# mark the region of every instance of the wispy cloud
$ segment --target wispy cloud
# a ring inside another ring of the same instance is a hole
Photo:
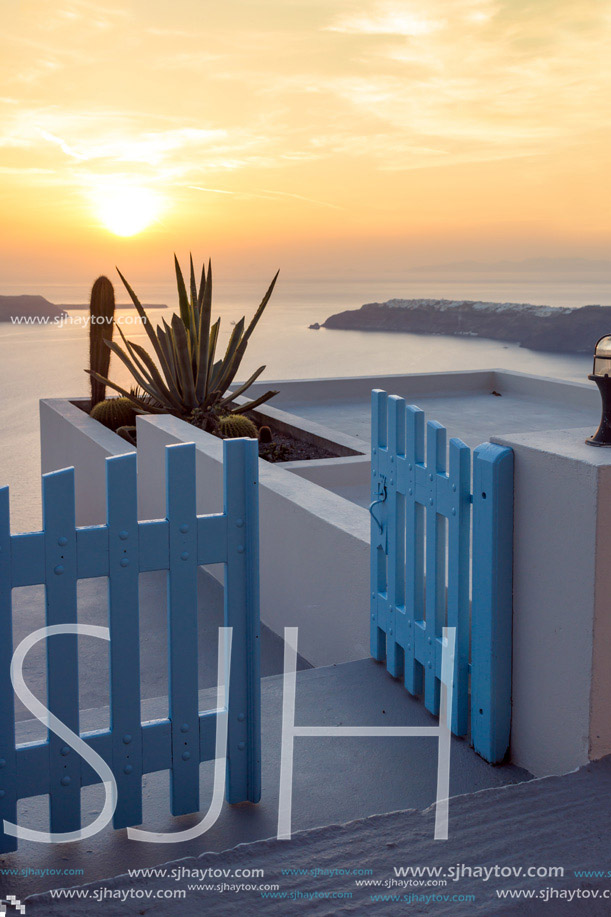
[[[234,196],[244,199],[253,198],[267,199],[284,198],[302,201],[313,205],[325,207],[337,210],[341,210],[346,209],[339,205],[327,201],[323,201],[299,194],[291,192],[287,192],[265,189],[254,191],[232,191],[223,189],[202,187],[192,185],[188,186],[193,190],[209,193]]]
[[[413,1],[382,0],[382,2],[367,3],[357,12],[353,11],[338,15],[325,28],[330,31],[351,34],[391,36],[419,37],[437,32],[450,25],[456,27],[461,22],[473,24],[483,24],[489,22],[499,7],[496,0],[437,0],[430,0],[426,5]]]
[[[541,176],[549,154],[591,144],[602,160],[609,123],[611,15],[607,1],[541,0],[339,0],[265,0],[256,16],[249,0],[207,6],[196,0],[176,0],[172,9],[140,0],[59,0],[57,5],[31,0],[20,15],[10,15],[0,43],[0,76],[6,97],[0,99],[0,141],[5,185],[64,187],[74,199],[97,181],[140,182],[181,201],[203,193],[240,201],[254,197],[293,204],[302,216],[319,206],[338,212],[356,199],[393,213],[400,195],[388,191],[380,204],[375,187],[406,188],[413,179],[386,173],[539,158]]]
[[[362,12],[339,15],[325,28],[347,35],[357,35],[370,42],[359,47],[360,73],[335,77],[326,88],[367,119],[386,123],[389,143],[386,152],[373,143],[381,168],[397,168],[397,147],[405,146],[404,168],[423,165],[423,155],[412,158],[410,147],[434,148],[427,164],[444,161],[437,156],[443,151],[446,162],[476,161],[537,154],[549,150],[551,143],[573,143],[575,130],[589,131],[610,120],[605,100],[611,87],[611,66],[606,48],[611,37],[611,19],[601,4],[588,4],[577,12],[574,5],[562,0],[550,6],[520,8],[513,0],[431,0],[426,6],[389,2],[367,4]]]
[[[369,12],[354,13],[338,17],[325,29],[332,31],[350,34],[421,36],[438,30],[443,27],[444,21],[427,17],[420,8],[408,9],[405,4],[395,3],[386,3]]]
[[[64,0],[55,6],[52,16],[43,20],[43,27],[50,32],[70,26],[89,29],[100,32],[107,32],[119,24],[125,23],[130,17],[129,11],[121,4],[100,4],[83,0]]]

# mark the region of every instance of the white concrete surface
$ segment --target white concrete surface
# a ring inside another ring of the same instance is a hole
[[[280,635],[286,626],[298,626],[300,630],[300,653],[314,665],[327,665],[359,659],[369,655],[369,515],[365,509],[279,466],[260,461],[260,492],[261,620]],[[165,515],[164,463],[166,445],[179,442],[194,442],[197,450],[197,489],[198,513],[222,512],[222,440],[174,417],[164,415],[137,418],[140,518],[159,518]]]
[[[514,568],[512,760],[539,776],[565,772],[611,752],[611,516],[611,449],[589,447],[583,440],[592,432],[591,426],[574,429],[494,437],[494,441],[512,448],[515,456],[514,501]]]
[[[127,870],[155,866],[164,861],[214,851],[219,855],[228,848],[275,836],[277,829],[282,730],[283,683],[281,674],[262,679],[262,798],[259,804],[224,805],[216,823],[204,835],[176,844],[151,844],[129,840],[125,830],[116,831],[109,825],[95,837],[69,845],[43,845],[21,840],[19,851],[0,857],[0,886],[21,897],[55,887],[104,880]],[[292,823],[294,832],[406,808],[421,810],[435,802],[438,740],[434,737],[393,737],[298,738],[295,743]],[[296,679],[296,724],[316,726],[343,724],[370,726],[432,726],[435,722],[420,702],[408,695],[401,684],[370,658],[343,665],[298,671]],[[450,792],[452,796],[518,783],[531,777],[526,772],[510,765],[491,767],[475,754],[464,739],[451,738]],[[201,813],[173,818],[169,812],[168,772],[146,774],[143,781],[144,829],[155,831],[177,832],[199,822],[210,805],[213,771],[212,761],[200,767]],[[20,824],[45,824],[49,801],[38,796],[20,803]],[[100,785],[83,788],[83,811],[90,821],[100,809],[104,793]],[[89,732],[108,725],[108,709],[84,711],[81,728]],[[216,901],[184,911],[185,902],[173,902],[175,917],[202,917],[216,912]],[[167,714],[167,697],[143,701],[143,719],[159,719]],[[259,913],[251,895],[225,894],[240,904],[244,917]],[[216,688],[200,691],[200,710],[216,706]],[[67,878],[58,873],[43,873],[68,866],[85,870],[80,876]],[[36,723],[25,721],[20,731],[23,742],[35,737]],[[107,916],[108,900],[101,907],[89,906],[89,914]],[[140,901],[139,908],[156,917],[157,901],[151,907]],[[25,870],[19,875],[2,876],[2,867]],[[42,871],[37,875],[28,874],[27,867],[34,864]],[[293,917],[293,913],[284,901],[283,917]],[[289,852],[294,843],[282,841]],[[386,779],[381,779],[382,763]]]
[[[166,869],[194,869],[263,870],[263,882],[279,884],[279,895],[261,901],[256,892],[248,898],[195,884],[186,871],[173,886],[191,890],[184,901],[157,900],[150,910],[128,896],[134,887],[153,894],[167,887],[167,878],[159,873],[136,879],[125,874],[110,881],[93,883],[90,890],[107,888],[118,896],[105,902],[104,917],[139,917],[144,909],[158,917],[194,916],[211,913],[219,917],[261,913],[269,917],[291,917],[302,913],[325,917],[341,915],[415,915],[425,917],[609,917],[607,862],[611,851],[608,826],[611,813],[611,760],[606,760],[569,775],[531,781],[450,798],[448,839],[442,842],[434,838],[435,809],[399,811],[342,824],[334,823],[295,835],[290,842],[273,838],[194,858],[174,860]],[[61,900],[48,894],[27,900],[27,917],[79,917],[92,912],[90,903],[77,898]],[[417,885],[418,880],[397,880],[395,869],[409,867],[420,869],[438,868],[447,885]],[[351,871],[368,868],[377,888],[362,884]],[[374,893],[396,899],[371,899]],[[350,895],[348,899],[333,898],[339,893]],[[373,778],[374,788],[383,781]],[[595,864],[603,864],[597,875]]]
[[[453,372],[391,376],[356,377],[352,379],[273,382],[274,388],[279,389],[273,405],[286,412],[348,435],[361,444],[364,452],[369,453],[371,389],[380,388],[403,397],[421,407],[430,419],[435,419],[447,427],[449,436],[458,436],[473,448],[493,435],[551,429],[566,429],[592,423],[596,428],[600,415],[600,399],[597,389],[589,382],[573,383],[501,370]],[[264,387],[257,384],[253,389],[253,396],[263,391]]]
[[[82,526],[103,523],[106,519],[105,459],[110,456],[135,452],[134,447],[90,416],[69,400],[56,398],[40,400],[41,469],[43,474],[68,467],[75,467],[76,515],[76,524]],[[88,399],[73,399],[85,403]]]

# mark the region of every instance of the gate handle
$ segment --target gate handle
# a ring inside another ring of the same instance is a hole
[[[374,512],[374,508],[379,504],[381,504],[385,502],[387,498],[387,487],[385,481],[382,486],[383,486],[383,495],[378,499],[372,502],[369,507],[369,512],[371,516],[374,520],[378,526],[381,534],[383,531],[383,524],[376,516]]]

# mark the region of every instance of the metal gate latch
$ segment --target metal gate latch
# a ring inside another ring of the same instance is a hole
[[[384,524],[375,514],[374,510],[376,506],[384,503],[387,499],[387,495],[386,475],[380,475],[377,484],[377,490],[378,498],[371,503],[369,507],[369,512],[371,516],[376,523],[379,529],[379,543],[384,549],[387,554],[387,539],[383,539],[384,533]]]

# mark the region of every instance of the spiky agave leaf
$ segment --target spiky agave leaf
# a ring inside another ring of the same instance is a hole
[[[129,391],[117,384],[95,372],[90,370],[85,370],[88,374],[92,376],[119,393],[129,399],[131,403],[143,413],[157,413],[161,414],[172,413],[167,407],[157,407],[140,399]]]
[[[170,413],[185,417],[195,409],[205,412],[213,412],[247,390],[264,370],[262,366],[233,393],[227,393],[239,369],[248,341],[272,294],[278,275],[273,280],[245,331],[245,318],[239,321],[232,331],[224,356],[217,360],[215,356],[220,333],[220,318],[211,325],[212,271],[210,262],[202,267],[201,281],[198,290],[192,256],[189,261],[189,293],[178,260],[174,255],[180,314],[173,314],[170,325],[162,316],[161,324],[153,328],[141,303],[124,276],[118,272],[143,322],[156,359],[140,345],[127,339],[119,328],[123,346],[114,343],[110,348],[124,364],[140,388],[142,395],[126,392],[125,388],[102,378],[111,388],[127,397],[139,410]],[[242,413],[268,400],[276,393],[271,391],[246,405],[234,409],[234,413]]]
[[[130,342],[119,327],[119,331],[128,351],[134,362],[139,366],[140,370],[149,380],[150,384],[160,392],[165,398],[167,402],[174,402],[175,407],[181,408],[178,391],[174,383],[170,387],[165,384],[153,360],[143,347],[135,342]],[[157,333],[159,337],[159,327]]]
[[[232,409],[230,413],[240,414],[252,410],[271,399],[273,397],[278,394],[278,390],[269,390],[267,393],[252,401]]]
[[[252,319],[244,335],[245,342],[248,342],[266,307],[271,297],[279,275],[279,271],[277,271],[272,281]]]
[[[207,392],[209,376],[209,368],[210,336],[212,284],[212,274],[211,265],[209,261],[207,278],[205,272],[205,268],[202,268],[202,279],[199,294],[199,344],[198,365],[196,383],[196,395],[200,403],[204,401]]]
[[[265,364],[256,370],[247,381],[240,386],[237,390],[231,392],[227,397],[223,398],[219,404],[220,407],[230,403],[233,400],[241,395],[252,385],[265,369]]]
[[[180,316],[186,329],[190,331],[194,331],[193,326],[193,317],[183,275],[176,255],[174,255],[175,268],[178,292]]]

